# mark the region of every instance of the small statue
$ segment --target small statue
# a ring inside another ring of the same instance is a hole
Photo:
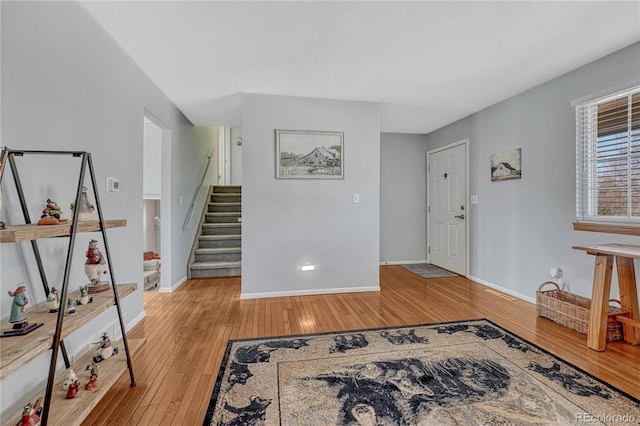
[[[80,294],[80,299],[75,302],[79,305],[85,305],[93,302],[93,297],[90,297],[88,293],[89,291],[89,285],[79,286]]]
[[[86,277],[91,281],[87,286],[89,295],[109,290],[111,285],[106,281],[100,281],[101,274],[106,274],[105,267],[105,260],[97,245],[97,240],[91,240],[86,253],[85,270]]]
[[[78,220],[81,221],[88,221],[92,220],[92,215],[94,210],[94,206],[89,203],[87,193],[87,188],[83,185],[80,200],[80,204]],[[70,204],[70,208],[73,214],[75,204],[73,202]]]
[[[49,309],[49,313],[54,313],[58,312],[59,307],[60,303],[58,294],[58,290],[54,287],[52,287],[47,297],[47,306]]]
[[[90,375],[94,376],[92,375],[98,376],[99,369],[97,364],[95,363],[97,362],[92,362],[92,363],[87,365],[85,369],[90,371]]]
[[[28,325],[27,318],[25,314],[26,306],[29,302],[27,298],[25,293],[26,287],[20,284],[14,292],[10,291],[8,293],[10,297],[13,297],[13,301],[10,314],[9,322],[13,325],[13,329],[15,330],[24,328]]]
[[[67,302],[67,314],[70,315],[75,315],[76,313],[76,304],[74,300],[70,299],[68,299]]]
[[[69,386],[75,381],[78,381],[78,377],[73,369],[69,369],[63,382],[62,386],[64,391],[68,390]]]
[[[98,377],[94,375],[91,375],[89,380],[85,386],[85,390],[89,391],[98,388]]]
[[[21,419],[17,424],[17,426],[36,426],[40,424],[42,409],[41,405],[42,397],[39,397],[34,404],[30,402],[24,406],[22,415]]]
[[[47,199],[45,206],[42,212],[41,218],[38,223],[38,225],[48,225],[59,224],[68,220],[62,218],[62,212],[58,205],[53,201],[51,199]]]
[[[101,339],[99,351],[98,349],[98,355],[93,357],[93,362],[98,363],[109,358],[113,355],[118,353],[118,347],[112,347],[110,339],[106,333],[104,333]]]
[[[66,396],[66,399],[72,399],[76,397],[78,392],[79,384],[78,380],[76,379],[70,384],[69,385]]]

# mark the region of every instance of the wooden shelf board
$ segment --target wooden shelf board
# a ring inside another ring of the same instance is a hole
[[[57,317],[57,313],[50,313],[45,303],[38,306],[33,310],[27,312],[27,322],[32,323],[45,323],[41,327],[24,336],[3,337],[0,345],[0,380],[43,353],[52,348]],[[93,294],[93,303],[77,306],[75,315],[65,315],[63,324],[62,339],[70,334],[115,304],[113,290],[109,290],[104,292]],[[118,284],[118,293],[120,300],[137,290],[137,284]],[[80,298],[80,292],[77,290],[69,293],[68,297],[75,300]],[[7,321],[3,321],[7,329],[11,328]],[[63,302],[60,307],[64,307]]]
[[[596,232],[630,235],[640,236],[640,224],[634,223],[589,222],[581,221],[574,221],[573,226],[574,230]]]
[[[115,383],[127,368],[126,355],[122,341],[118,341],[111,344],[119,349],[119,353],[97,364],[99,369],[98,378],[98,388],[90,391],[85,390],[84,386],[88,382],[90,375],[85,369],[86,365],[90,364],[96,352],[90,351],[79,359],[73,367],[79,381],[80,387],[76,398],[67,400],[65,391],[62,387],[62,383],[66,379],[67,369],[55,379],[48,423],[52,425],[80,425],[107,392]],[[130,351],[132,355],[145,343],[145,339],[128,339]],[[22,410],[20,410],[5,423],[6,426],[15,426],[21,418]],[[24,403],[33,402],[40,396],[44,401],[45,388],[40,393]]]
[[[0,231],[0,243],[18,242],[37,239],[65,236],[71,235],[71,220],[66,223],[58,225],[43,225],[31,224],[6,226],[6,228]],[[92,221],[84,221],[78,222],[78,232],[94,232],[100,230],[100,224],[97,219]],[[105,225],[106,229],[126,226],[126,220],[122,219],[116,219],[114,220],[105,220]]]

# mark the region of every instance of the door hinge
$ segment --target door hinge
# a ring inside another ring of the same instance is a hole
[[[430,245],[428,248],[428,254],[430,254]]]
[[[430,204],[428,207],[428,213],[430,213]]]

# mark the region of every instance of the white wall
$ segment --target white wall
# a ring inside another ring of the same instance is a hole
[[[231,167],[230,171],[231,179],[230,185],[242,185],[242,128],[231,128],[230,132],[231,136],[231,142],[230,140],[231,148],[230,156],[231,158]]]
[[[594,258],[581,251],[572,250],[571,246],[614,242],[640,245],[639,237],[611,234],[574,231],[572,225],[575,214],[575,112],[571,105],[572,100],[605,90],[640,77],[640,42],[611,55],[486,109],[427,136],[429,150],[466,137],[470,139],[470,194],[479,194],[479,205],[470,205],[471,276],[532,299],[539,284],[549,279],[549,268],[556,266],[562,267],[570,291],[590,298],[594,263]],[[514,148],[522,148],[522,179],[494,182],[490,181],[490,155]],[[612,295],[617,295],[615,274]],[[640,271],[636,260],[636,275]]]
[[[421,262],[426,261],[426,150],[426,135],[383,133],[381,137],[380,194],[380,259],[383,264]]]
[[[174,254],[170,264],[163,263],[163,272],[175,283],[186,275],[186,261],[196,229],[185,231],[181,228],[189,204],[179,205],[179,196],[187,197],[194,192],[198,169],[194,166],[210,148],[198,144],[193,137],[193,126],[102,29],[78,2],[1,2],[1,44],[2,49],[1,78],[2,144],[17,149],[86,150],[92,155],[104,217],[126,219],[128,227],[110,230],[108,234],[116,283],[138,282],[138,290],[121,301],[130,326],[143,317],[142,263],[143,241],[142,219],[143,117],[147,110],[170,128],[172,141],[169,154],[172,171],[167,206],[173,219],[170,223]],[[31,217],[37,218],[48,196],[60,204],[67,215],[69,203],[74,197],[79,161],[68,158],[32,157],[17,159]],[[2,244],[0,248],[1,317],[4,329],[11,301],[5,294],[24,280],[33,304],[45,299],[29,243]],[[2,420],[14,410],[24,404],[24,400],[46,377],[48,361],[46,353],[0,382]],[[63,265],[68,239],[39,241],[50,283],[59,287],[63,274]],[[91,335],[107,322],[116,320],[113,308],[65,340],[69,352],[85,344]],[[74,290],[86,281],[82,266],[88,241],[98,235],[78,235],[69,288]],[[9,223],[22,223],[12,179],[3,179],[3,215]],[[121,192],[105,193],[106,176],[119,177]]]
[[[162,146],[162,129],[149,120],[144,120],[143,145],[143,190],[144,198],[149,198],[160,199],[162,190],[161,169],[162,164],[161,160]]]
[[[243,222],[242,297],[372,290],[379,289],[379,245],[380,141],[379,112],[377,104],[367,103],[246,94],[243,99]],[[344,180],[275,180],[275,129],[344,131]],[[305,261],[313,262],[317,269],[313,272],[301,272],[298,267]],[[360,204],[353,204],[353,193],[360,193]]]

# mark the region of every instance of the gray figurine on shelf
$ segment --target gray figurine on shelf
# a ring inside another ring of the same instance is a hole
[[[20,329],[28,325],[27,318],[25,314],[26,306],[29,302],[25,292],[26,288],[24,285],[19,285],[14,292],[10,291],[8,293],[10,297],[13,297],[13,303],[12,303],[9,321],[13,325],[13,329]]]

